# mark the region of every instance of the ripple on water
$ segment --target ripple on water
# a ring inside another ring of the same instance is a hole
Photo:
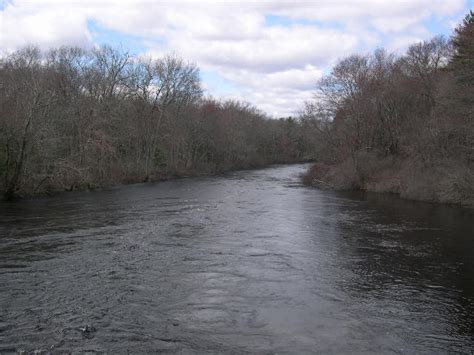
[[[220,177],[189,179],[156,184],[139,184],[91,193],[78,193],[0,206],[0,353],[16,351],[142,353],[156,352],[187,353],[468,353],[474,349],[474,270],[472,228],[472,213],[462,209],[409,202],[392,197],[379,198],[369,195],[322,191],[301,186],[298,176],[308,166],[300,165],[230,173]]]

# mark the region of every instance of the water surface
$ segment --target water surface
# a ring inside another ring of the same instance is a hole
[[[401,353],[473,353],[474,346],[474,212],[462,208],[405,201],[389,195],[347,194],[301,187],[298,176],[308,166],[294,165],[231,173],[225,176],[185,179],[155,184],[142,184],[89,193],[73,193],[0,205],[0,353],[19,351],[107,351],[113,353],[163,351],[187,353]]]

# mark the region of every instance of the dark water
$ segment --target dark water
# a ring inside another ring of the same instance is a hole
[[[232,173],[222,177],[187,179],[156,184],[143,184],[90,193],[71,193],[56,197],[0,205],[0,352],[41,350],[48,351],[106,351],[113,353],[164,351],[187,353],[409,353],[473,353],[474,346],[474,212],[465,209],[404,201],[392,196],[349,194],[321,191],[300,186],[297,175],[306,168],[301,165]]]

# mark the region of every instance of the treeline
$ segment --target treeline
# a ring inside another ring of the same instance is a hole
[[[451,39],[436,37],[431,40],[412,45],[403,56],[397,56],[380,49],[369,55],[354,55],[341,60],[333,69],[331,73],[319,81],[315,100],[307,103],[302,114],[302,119],[312,123],[317,132],[318,150],[318,162],[305,177],[306,183],[337,189],[357,189],[398,193],[407,198],[474,205],[474,14],[472,11],[456,29]]]
[[[213,173],[268,164],[301,161],[311,157],[314,136],[309,134],[304,124],[291,119],[272,120],[248,104],[232,101],[221,102],[204,96],[197,67],[174,56],[153,60],[134,57],[123,51],[109,47],[87,50],[76,48],[57,48],[44,53],[37,48],[28,47],[2,58],[0,65],[0,188],[5,198],[10,199],[17,195],[26,195],[103,186],[123,182],[134,182],[156,180],[176,176]]]

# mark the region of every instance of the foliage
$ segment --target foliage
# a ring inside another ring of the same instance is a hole
[[[88,51],[78,48],[62,47],[43,53],[35,47],[27,47],[0,60],[0,188],[8,199],[19,195],[106,185],[123,182],[156,180],[171,176],[221,172],[229,169],[244,168],[266,164],[298,161],[310,157],[312,140],[306,134],[302,123],[286,119],[272,120],[248,104],[231,101],[220,102],[203,96],[198,67],[172,55],[155,60],[133,57],[129,53],[108,47]]]

